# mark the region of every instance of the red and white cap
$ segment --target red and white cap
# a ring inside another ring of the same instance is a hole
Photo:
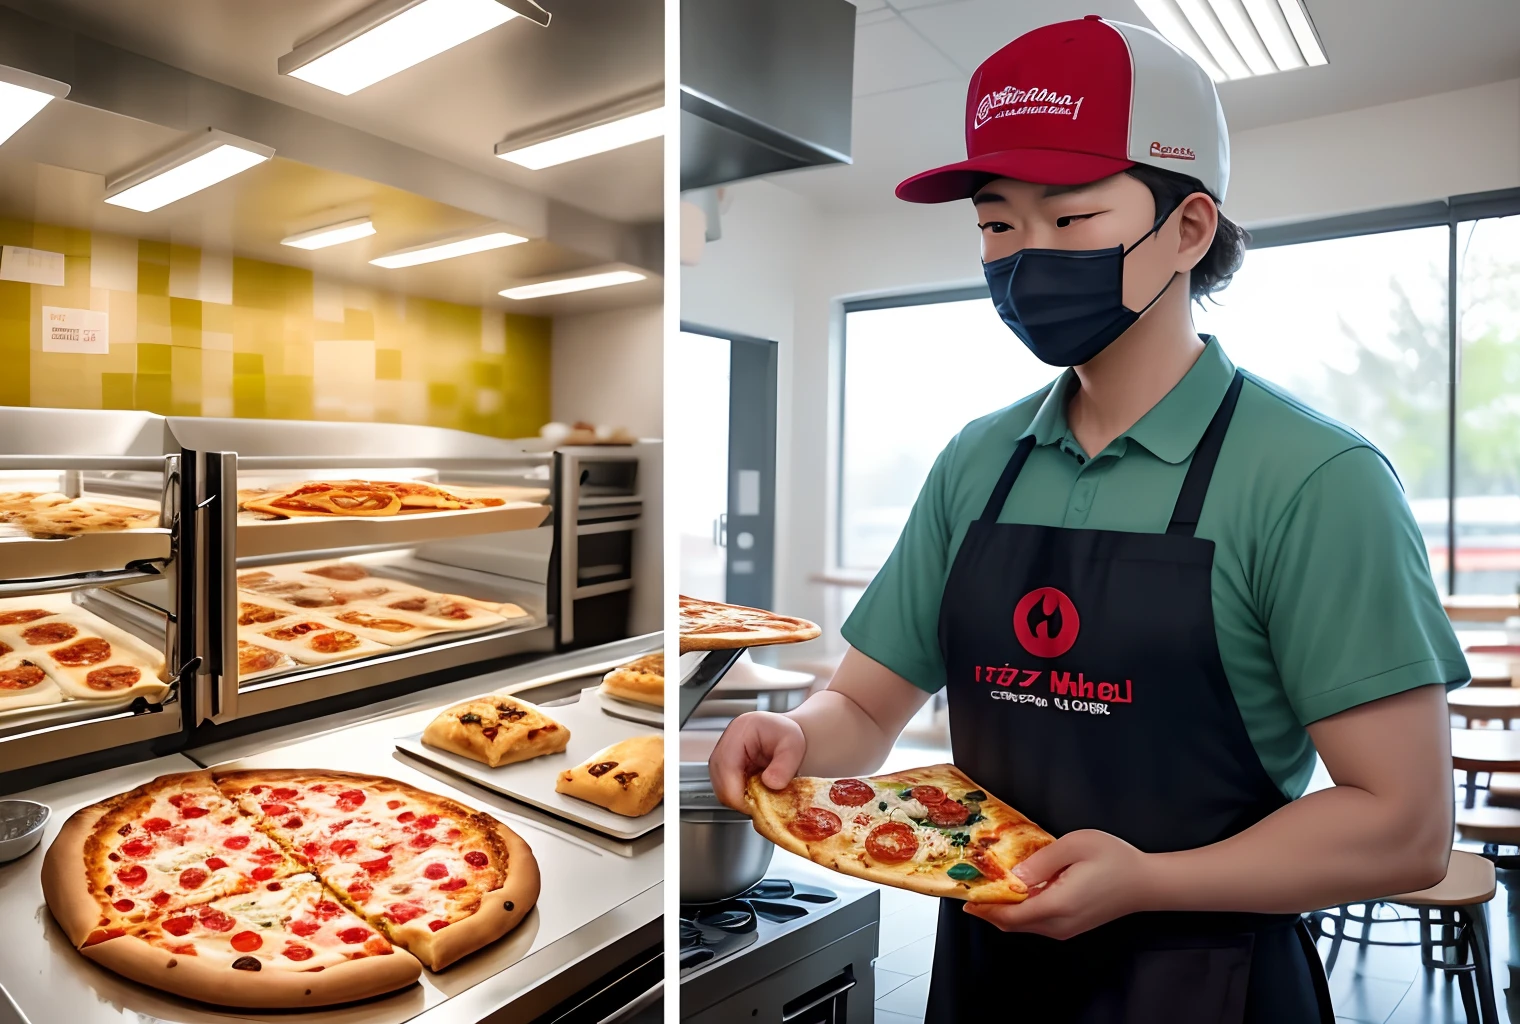
[[[994,176],[1042,184],[1087,184],[1141,163],[1195,178],[1221,202],[1225,196],[1229,167],[1228,131],[1213,81],[1196,62],[1150,29],[1091,16],[1031,30],[1000,49],[978,67],[968,87],[965,128],[968,159],[916,175],[899,184],[895,195],[912,203],[938,203],[967,198]]]

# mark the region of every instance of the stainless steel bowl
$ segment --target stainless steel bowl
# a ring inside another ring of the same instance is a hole
[[[715,902],[741,894],[763,878],[771,862],[776,846],[756,832],[748,815],[721,805],[714,796],[706,763],[684,761],[680,766],[680,824],[681,862],[680,895],[682,904]]]
[[[0,800],[0,862],[8,862],[24,856],[38,845],[50,816],[50,809],[47,805],[25,800]]]

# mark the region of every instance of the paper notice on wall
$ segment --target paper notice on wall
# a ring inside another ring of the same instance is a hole
[[[62,286],[65,282],[65,263],[64,254],[50,251],[5,245],[0,250],[0,280],[6,280],[56,286]]]
[[[101,311],[44,306],[43,311],[43,352],[103,354],[108,353],[108,313]]]

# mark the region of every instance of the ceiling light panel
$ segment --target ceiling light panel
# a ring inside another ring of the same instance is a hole
[[[498,0],[382,0],[302,45],[280,59],[278,72],[343,95],[350,95],[495,28],[518,16],[518,12]]]
[[[374,235],[375,231],[372,222],[369,218],[361,218],[311,230],[287,237],[281,241],[282,245],[309,250],[320,249]]]
[[[1326,64],[1327,59],[1302,0],[1135,0],[1157,31],[1194,59],[1218,82]]]
[[[609,272],[550,280],[501,290],[499,294],[509,299],[523,300],[595,289],[644,280],[646,275],[628,271]]]
[[[268,160],[274,155],[274,148],[211,129],[199,134],[188,143],[145,166],[107,183],[105,203],[142,212],[150,212],[198,192]]]
[[[525,237],[504,232],[494,232],[469,238],[414,247],[373,259],[370,263],[389,269],[396,269],[463,256],[521,243],[529,240]]]
[[[519,147],[509,143],[499,145],[497,155],[503,159],[533,170],[546,168],[662,136],[666,119],[666,110],[662,107],[572,132],[534,144]],[[515,147],[502,152],[502,145]]]
[[[6,66],[0,66],[0,144],[2,144],[54,99],[63,98],[71,89],[67,84]]]

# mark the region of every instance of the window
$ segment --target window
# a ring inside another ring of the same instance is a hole
[[[1520,189],[1259,232],[1244,267],[1216,304],[1194,311],[1199,331],[1217,335],[1234,361],[1365,436],[1389,458],[1404,485],[1443,592],[1508,594],[1520,587]],[[874,570],[889,554],[936,455],[962,425],[1040,388],[1057,372],[1035,360],[999,320],[983,288],[952,293],[846,304],[837,547],[841,568]]]

